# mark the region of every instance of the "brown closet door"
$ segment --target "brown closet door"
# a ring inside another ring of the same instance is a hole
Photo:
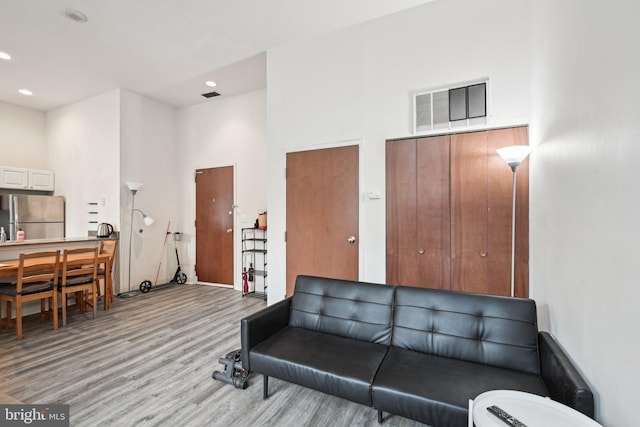
[[[422,138],[417,140],[417,240],[418,275],[417,281],[411,285],[431,288],[450,289],[450,191],[450,157],[449,136],[437,136],[439,137]]]
[[[486,293],[488,289],[488,259],[489,255],[488,238],[488,208],[487,185],[488,176],[487,165],[487,132],[476,132],[474,133],[457,134],[451,136],[451,274],[451,290]]]
[[[419,286],[419,276],[417,242],[417,224],[416,139],[409,140],[387,141],[386,148],[386,282],[390,284]]]
[[[420,287],[449,289],[450,285],[449,184],[449,136],[441,136],[410,140],[388,141],[386,146],[387,248],[387,283]]]
[[[511,254],[512,171],[496,153],[497,148],[512,145],[527,145],[528,127],[513,128],[416,139],[387,141],[386,151],[387,247],[387,283],[500,295],[510,295]],[[528,162],[526,159],[517,171],[516,250],[515,295],[528,297]]]

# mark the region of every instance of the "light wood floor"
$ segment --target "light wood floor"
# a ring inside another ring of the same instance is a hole
[[[377,426],[377,412],[371,408],[278,380],[270,378],[270,399],[262,400],[262,377],[251,374],[247,390],[240,390],[211,378],[212,371],[223,369],[217,360],[228,352],[240,347],[240,319],[264,307],[262,299],[243,298],[233,290],[197,285],[181,285],[171,288],[154,291],[129,299],[116,298],[111,310],[105,312],[99,309],[96,321],[87,313],[71,312],[67,326],[54,331],[50,323],[40,324],[36,316],[26,317],[23,340],[17,341],[14,330],[0,332],[0,401],[8,404],[10,399],[35,404],[65,403],[70,405],[71,426],[373,426]],[[423,424],[388,414],[383,426],[418,426]]]

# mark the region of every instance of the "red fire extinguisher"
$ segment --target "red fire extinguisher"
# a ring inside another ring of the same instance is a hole
[[[243,268],[243,273],[242,277],[243,281],[243,293],[247,294],[249,292],[248,281],[248,276],[246,267]]]

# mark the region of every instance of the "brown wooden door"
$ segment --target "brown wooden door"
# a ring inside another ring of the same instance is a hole
[[[527,127],[521,127],[453,135],[451,136],[451,234],[452,290],[510,296],[512,187],[512,172],[496,152],[498,148],[513,145],[527,145]],[[516,224],[516,296],[528,297],[528,164],[526,160],[518,169]]]
[[[450,279],[449,170],[449,136],[439,136],[412,140],[388,141],[386,149],[387,244],[387,283],[401,285],[446,289],[450,287]]]
[[[418,139],[417,144],[417,197],[418,227],[417,231],[418,245],[417,252],[420,259],[418,274],[424,287],[444,289],[450,289],[450,210],[450,138],[446,136],[433,137]]]
[[[387,141],[386,157],[387,203],[387,283],[510,296],[512,171],[495,152],[497,148],[512,145],[527,145],[527,127],[514,128],[405,140]],[[515,296],[528,297],[528,163],[526,159],[517,171],[516,249]]]
[[[487,258],[489,254],[487,227],[488,221],[487,179],[487,132],[473,132],[475,133],[456,134],[451,136],[451,269],[451,290],[474,292],[483,292],[487,286]]]
[[[359,224],[358,218],[359,198],[358,145],[335,148],[291,153],[287,153],[286,214],[286,243],[287,295],[292,295],[295,285],[295,278],[300,274],[315,275],[350,280],[358,280]],[[350,236],[356,240],[349,244]]]
[[[234,285],[234,273],[233,244],[234,240],[233,223],[233,193],[233,166],[219,168],[201,169],[196,171],[196,274],[200,282]]]
[[[417,250],[417,224],[416,139],[409,140],[387,141],[386,148],[386,225],[386,280],[388,284],[420,286]]]

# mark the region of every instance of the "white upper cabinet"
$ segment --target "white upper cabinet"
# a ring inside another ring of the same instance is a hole
[[[51,171],[35,170],[29,169],[29,189],[35,190],[48,191],[54,191],[54,173]]]
[[[27,189],[29,181],[29,169],[10,167],[0,166],[0,188],[19,189]]]
[[[23,168],[0,166],[0,188],[11,189],[21,189],[45,191],[54,191],[54,173],[50,171],[35,170]]]

